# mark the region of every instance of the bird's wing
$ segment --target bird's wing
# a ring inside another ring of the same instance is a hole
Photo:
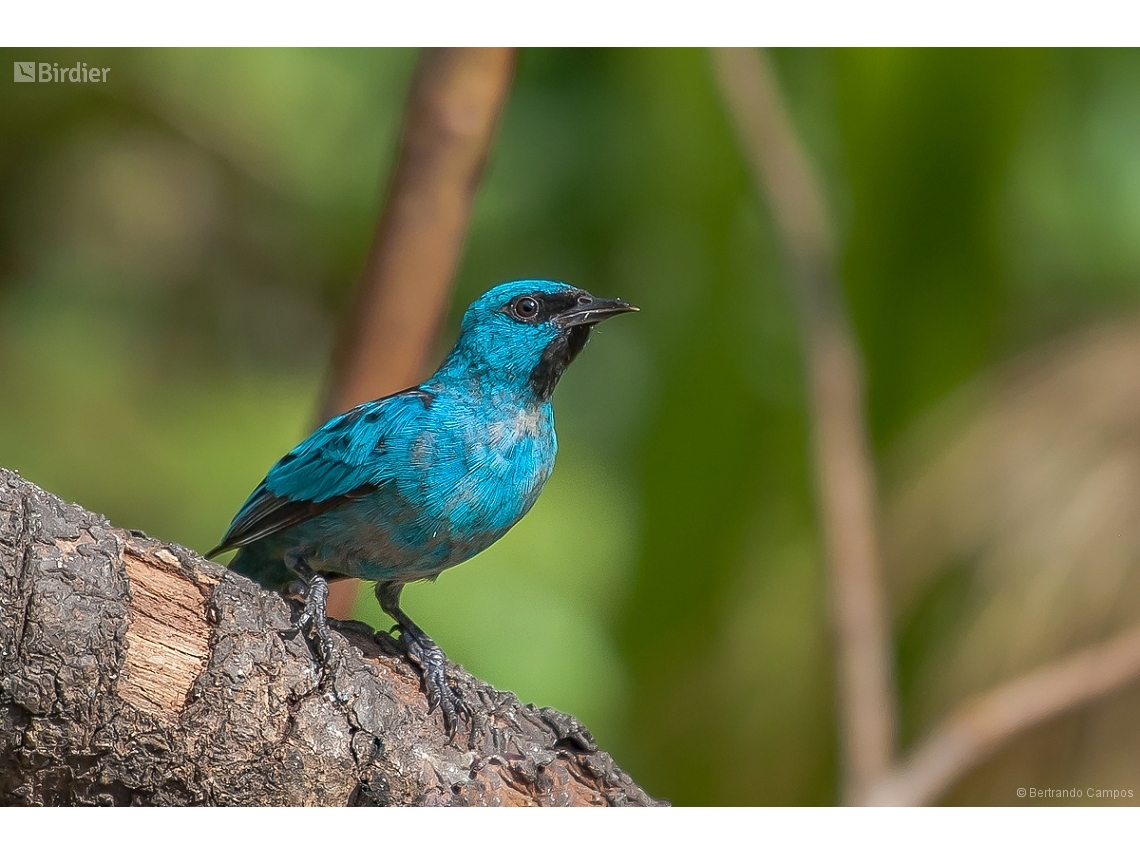
[[[414,424],[426,411],[434,397],[432,393],[417,387],[381,399],[364,403],[330,420],[277,462],[238,512],[219,545],[208,553],[206,557],[244,546],[326,512],[343,503],[372,492],[392,476],[393,456],[386,451],[391,440],[416,431]]]

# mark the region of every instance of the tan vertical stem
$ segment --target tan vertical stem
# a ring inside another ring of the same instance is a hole
[[[499,117],[511,87],[517,51],[509,48],[440,48],[424,50],[417,65],[406,108],[398,157],[366,266],[339,334],[319,415],[320,422],[361,402],[380,397],[422,381],[430,370],[437,335],[445,316],[472,209]],[[343,617],[350,611],[358,587],[354,581],[334,584],[329,603],[330,614]]]
[[[865,425],[863,377],[859,350],[851,331],[836,279],[834,243],[820,185],[795,136],[781,102],[767,56],[758,49],[714,49],[714,64],[721,91],[759,190],[765,198],[787,254],[800,313],[809,378],[813,444],[831,590],[831,605],[836,648],[844,798],[849,803],[862,803],[876,782],[889,773],[894,756],[895,696],[891,672],[891,650],[877,544],[875,484]]]

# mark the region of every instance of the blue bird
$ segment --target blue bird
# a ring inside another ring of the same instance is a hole
[[[430,709],[441,706],[447,731],[454,734],[456,716],[469,711],[448,682],[441,648],[400,609],[399,598],[405,583],[437,577],[442,571],[471,558],[499,539],[531,509],[553,469],[557,447],[551,398],[557,381],[586,343],[595,324],[609,317],[638,309],[619,299],[599,299],[580,289],[548,280],[523,280],[497,285],[473,302],[464,315],[457,343],[434,375],[423,384],[358,406],[328,421],[276,463],[240,509],[220,543],[207,557],[237,548],[229,567],[267,586],[305,597],[295,628],[312,627],[321,659],[327,663],[333,651],[326,620],[327,578],[354,577],[373,581],[381,608],[396,621],[410,657],[421,671]]]

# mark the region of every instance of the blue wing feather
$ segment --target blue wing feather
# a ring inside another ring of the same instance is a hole
[[[238,512],[221,542],[207,557],[246,545],[321,514],[345,502],[371,492],[393,476],[393,455],[386,452],[389,439],[414,435],[413,424],[429,407],[435,395],[417,387],[384,398],[364,403],[330,420],[277,462]]]

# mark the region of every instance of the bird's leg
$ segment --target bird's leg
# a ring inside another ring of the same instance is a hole
[[[327,665],[331,660],[333,653],[333,643],[327,620],[327,600],[329,593],[329,587],[326,579],[310,567],[305,557],[298,553],[290,552],[285,555],[285,564],[299,579],[304,586],[303,597],[304,607],[294,626],[295,631],[302,631],[306,625],[310,624],[318,642],[318,654],[322,663]]]
[[[397,622],[409,656],[421,671],[430,713],[438,706],[443,714],[445,729],[449,739],[455,735],[458,716],[472,717],[470,711],[458,692],[448,683],[446,673],[446,658],[439,646],[405,614],[398,605],[404,582],[379,582],[376,586],[376,595],[382,609]]]

